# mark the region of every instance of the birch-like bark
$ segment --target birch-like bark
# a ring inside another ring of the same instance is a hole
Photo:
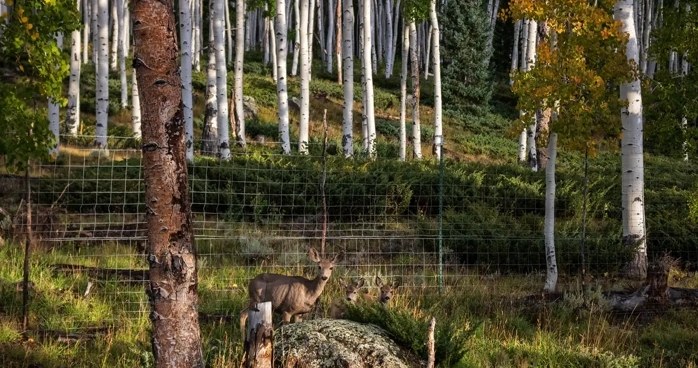
[[[276,55],[277,60],[276,69],[276,76],[278,115],[279,136],[282,152],[287,155],[291,153],[288,101],[287,82],[287,47],[288,43],[287,36],[287,18],[285,2],[290,0],[276,0],[275,34],[276,40]]]
[[[298,0],[300,3],[300,59],[301,66],[300,73],[300,90],[301,94],[300,99],[299,138],[298,149],[300,154],[309,154],[309,149],[308,145],[309,139],[309,86],[310,76],[308,34],[309,10],[309,0]]]
[[[244,54],[245,50],[243,40],[244,40],[245,20],[245,0],[236,0],[236,38],[235,61],[234,86],[235,116],[237,144],[241,147],[246,147],[245,125],[243,99],[243,70]]]
[[[644,14],[642,14],[644,23],[643,27],[642,38],[642,46],[641,50],[639,68],[640,66],[640,73],[646,76],[648,65],[648,58],[650,43],[650,35],[652,27],[651,21],[652,17],[653,10],[652,6],[654,2],[650,0],[646,0],[647,4],[646,3]]]
[[[394,63],[393,54],[394,56],[393,47],[393,21],[392,19],[393,13],[392,9],[393,5],[392,0],[386,0],[385,9],[386,14],[385,15],[386,24],[385,31],[386,29],[385,42],[385,72],[384,74],[386,79],[390,78],[392,75],[393,68],[392,64]]]
[[[276,83],[278,79],[278,72],[277,68],[278,58],[276,42],[276,32],[274,22],[274,18],[270,17],[268,18],[269,25],[269,36],[270,50],[272,62],[272,77],[274,82]]]
[[[210,10],[209,35],[209,52],[207,66],[207,78],[206,97],[204,121],[204,126],[202,134],[202,150],[204,155],[217,155],[217,147],[219,139],[217,125],[217,108],[218,110],[217,99],[216,58],[215,43],[213,28],[213,1],[210,1],[209,10]]]
[[[133,136],[138,139],[141,139],[142,135],[141,124],[141,108],[140,97],[138,87],[137,76],[137,72],[134,68],[132,71],[132,111],[131,120]]]
[[[430,60],[429,60],[431,48],[432,33],[433,31],[432,25],[429,25],[429,30],[426,35],[427,39],[426,42],[426,50],[425,48],[426,56],[424,66],[424,79],[428,81],[429,72]]]
[[[436,159],[439,160],[441,159],[443,144],[444,142],[442,120],[441,73],[440,42],[440,30],[437,17],[436,4],[436,0],[431,0],[430,11],[430,17],[432,25],[432,34],[433,38],[432,42],[433,50],[434,85],[434,140],[433,151]]]
[[[390,56],[391,61],[390,66],[390,76],[392,76],[395,62],[395,56],[397,48],[398,30],[398,25],[400,17],[400,0],[397,0],[394,7],[393,16],[393,20],[392,22],[393,26],[392,35],[393,33],[392,42],[392,53]],[[404,27],[404,18],[403,20],[403,29]]]
[[[82,47],[82,63],[86,65],[89,61],[89,38],[91,31],[91,20],[92,14],[94,10],[92,6],[93,0],[79,0],[84,1],[82,9],[83,11]]]
[[[407,142],[406,119],[407,86],[408,63],[409,61],[408,57],[410,41],[410,33],[409,26],[405,25],[403,28],[403,35],[401,59],[402,63],[400,78],[400,89],[401,93],[400,108],[400,128],[399,137],[400,143],[399,154],[399,158],[401,161],[405,161],[407,157]]]
[[[366,106],[365,107],[367,134],[367,152],[370,158],[376,158],[376,153],[375,141],[376,139],[376,132],[374,106],[373,68],[371,54],[368,50],[376,50],[373,46],[371,29],[367,26],[371,24],[371,0],[364,0],[363,16],[364,20],[364,51],[362,68],[364,69],[365,81],[365,88],[364,93]]]
[[[526,163],[527,159],[527,129],[523,128],[519,136],[519,143],[518,158],[519,162],[524,163]]]
[[[291,71],[291,76],[296,76],[298,73],[298,67],[300,56],[301,34],[301,24],[300,1],[308,1],[306,0],[288,0],[293,1],[294,5],[295,25],[295,38],[293,54],[293,59]]]
[[[191,46],[192,54],[192,67],[194,71],[199,72],[201,69],[201,52],[202,46],[200,42],[201,23],[200,10],[199,8],[201,5],[202,0],[194,0],[190,2],[191,6],[190,10],[192,19]]]
[[[68,102],[66,108],[66,126],[67,134],[74,137],[77,135],[80,122],[80,83],[81,61],[81,35],[80,30],[76,30],[71,33],[70,74],[68,88]],[[79,11],[82,0],[76,0]]]
[[[529,19],[525,19],[522,21],[521,34],[521,48],[519,64],[519,70],[523,71],[527,71],[527,56],[528,48],[529,42],[528,44],[529,26]]]
[[[545,219],[544,222],[546,266],[546,279],[544,287],[544,292],[551,293],[556,290],[558,275],[554,235],[555,219],[555,206],[556,188],[555,173],[556,155],[557,133],[550,133],[548,146],[549,158],[547,162],[546,173]]]
[[[413,149],[413,154],[415,159],[419,160],[422,158],[421,139],[420,114],[419,110],[420,92],[420,82],[419,63],[417,35],[417,28],[415,23],[412,19],[409,23],[410,43],[410,57],[411,71],[412,93],[412,98],[410,102],[412,109],[413,127],[412,131]]]
[[[527,50],[526,59],[526,69],[523,71],[528,71],[535,65],[537,52],[537,36],[538,26],[537,21],[533,20],[529,20],[528,34],[527,39],[528,44],[526,50]]]
[[[325,48],[326,53],[325,58],[326,63],[325,64],[327,73],[332,73],[334,66],[334,51],[333,46],[336,41],[335,36],[335,28],[332,23],[336,19],[335,12],[337,8],[334,0],[329,0],[327,8],[328,17],[327,34]],[[336,0],[338,3],[342,0]]]
[[[53,145],[49,149],[49,154],[54,157],[58,154],[59,150],[60,142],[60,109],[58,103],[49,98],[48,103],[48,114],[49,128],[55,141]],[[63,47],[63,33],[58,33],[55,37],[57,46],[60,51]]]
[[[620,98],[629,104],[621,109],[621,118],[623,133],[621,141],[622,202],[623,244],[631,248],[634,254],[633,259],[627,266],[627,273],[630,278],[645,279],[647,274],[647,252],[644,199],[643,121],[642,112],[642,97],[640,80],[637,78],[631,81],[621,84],[620,91]],[[639,61],[639,54],[636,31],[634,23],[633,0],[618,0],[614,10],[614,18],[622,22],[622,31],[628,34],[629,38],[626,48],[626,58],[637,65]]]
[[[354,93],[353,89],[354,79],[353,67],[354,37],[354,9],[352,0],[341,0],[342,4],[342,32],[343,39],[342,50],[343,88],[344,96],[342,140],[343,153],[345,157],[349,157],[353,156],[353,107]]]
[[[192,162],[194,157],[193,104],[192,71],[192,15],[190,10],[192,0],[178,0],[179,6],[179,17],[180,35],[179,40],[180,46],[181,64],[180,68],[182,97],[182,109],[184,121],[184,127],[186,154],[186,158],[188,162]]]
[[[121,92],[120,105],[123,110],[128,106],[128,87],[126,71],[126,55],[127,49],[124,44],[125,38],[125,6],[124,4],[125,0],[116,0],[117,18],[117,27],[118,31],[117,42],[117,53]]]
[[[514,25],[514,29],[513,46],[511,59],[510,78],[509,82],[512,86],[514,81],[513,78],[513,74],[518,70],[519,50],[519,41],[521,30],[521,26],[522,22],[521,20],[517,20]]]
[[[100,6],[99,4],[100,0],[85,0],[91,2],[91,18],[90,20],[92,32],[92,59],[96,67],[98,62],[100,49],[99,30],[99,18]]]
[[[312,67],[314,39],[314,34],[315,8],[316,0],[309,0],[309,7],[308,30],[308,68],[309,66],[308,78],[309,82],[312,78],[312,72],[311,74]]]
[[[118,65],[118,54],[119,32],[119,28],[118,5],[116,1],[112,1],[110,4],[110,9],[111,15],[108,21],[112,24],[111,43],[110,61],[109,65],[111,71],[117,71]]]
[[[339,84],[343,84],[343,79],[342,52],[343,33],[342,29],[343,27],[342,4],[343,0],[336,0],[336,19],[335,44],[335,48],[337,67],[337,81]]]
[[[214,9],[212,17],[213,21],[215,49],[216,71],[217,112],[217,128],[219,136],[218,153],[221,159],[225,160],[229,160],[231,156],[229,137],[229,117],[227,85],[227,74],[225,40],[225,14],[226,0],[212,0],[214,3]]]
[[[107,148],[108,120],[109,92],[108,86],[109,74],[109,57],[108,34],[109,28],[108,17],[109,13],[108,0],[95,0],[98,2],[97,13],[97,24],[98,44],[97,42],[98,55],[96,65],[96,81],[97,85],[96,94],[96,113],[95,148],[102,150]]]
[[[376,43],[373,37],[373,33],[376,28],[375,5],[375,0],[365,0],[364,7],[369,9],[370,20],[363,20],[367,26],[364,27],[368,30],[371,39],[371,43],[369,46],[365,46],[366,50],[370,50],[372,68],[371,70],[372,72],[378,69],[377,64],[377,60]]]
[[[225,23],[225,35],[226,39],[225,43],[226,47],[226,57],[227,63],[232,63],[233,57],[233,47],[234,43],[233,39],[230,12],[230,4],[227,0],[224,5]]]

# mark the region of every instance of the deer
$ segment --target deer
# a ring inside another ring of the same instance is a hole
[[[308,258],[318,265],[318,273],[314,279],[308,279],[304,277],[269,273],[264,273],[256,276],[249,283],[248,291],[249,295],[249,305],[240,313],[240,325],[244,341],[245,334],[245,325],[249,310],[256,310],[256,303],[271,301],[272,305],[272,311],[282,316],[282,324],[290,323],[292,318],[294,322],[302,322],[302,315],[311,311],[318,298],[322,293],[332,273],[334,266],[342,258],[342,253],[338,253],[333,259],[323,259],[315,248],[309,247]]]
[[[360,278],[357,280],[353,280],[352,282],[348,283],[342,279],[339,280],[340,285],[344,288],[345,296],[341,299],[337,299],[332,303],[331,308],[331,316],[336,319],[344,317],[346,310],[346,304],[352,304],[356,302],[360,294],[359,293],[365,282],[364,278]]]
[[[375,284],[379,289],[380,292],[378,301],[383,305],[387,305],[392,298],[395,291],[399,286],[399,283],[397,281],[388,284],[384,284],[382,280],[379,276],[375,276]]]

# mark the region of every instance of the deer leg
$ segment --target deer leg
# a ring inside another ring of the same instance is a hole
[[[282,315],[282,322],[283,324],[287,324],[291,322],[291,320],[292,314],[288,312],[283,312]]]
[[[302,314],[298,314],[293,316],[294,322],[294,323],[301,322],[302,322],[303,318],[303,315]]]

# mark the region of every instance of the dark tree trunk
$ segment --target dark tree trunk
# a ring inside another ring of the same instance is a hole
[[[133,4],[134,60],[143,110],[142,114],[143,168],[146,187],[146,215],[148,234],[149,287],[147,291],[151,305],[152,337],[152,346],[156,367],[203,367],[200,331],[198,321],[198,303],[196,261],[191,224],[191,207],[187,179],[186,152],[182,106],[174,9],[172,0],[135,0]]]

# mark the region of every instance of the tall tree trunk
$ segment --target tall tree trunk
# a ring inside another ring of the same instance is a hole
[[[333,60],[334,53],[333,46],[336,41],[335,36],[335,28],[333,25],[333,21],[337,19],[334,12],[338,9],[335,5],[334,0],[329,0],[327,8],[328,16],[327,35],[326,39],[325,48],[326,53],[325,58],[326,63],[325,64],[327,73],[332,73],[334,65],[334,58]],[[342,0],[336,0],[338,3]]]
[[[530,21],[527,19],[522,20],[521,35],[521,48],[519,64],[519,70],[523,71],[527,71],[527,54],[529,29],[529,25]]]
[[[386,79],[390,78],[392,75],[394,59],[393,57],[394,53],[393,48],[393,37],[395,37],[393,33],[393,18],[392,20],[393,12],[393,5],[392,0],[386,0],[385,9],[386,14],[385,15],[386,24],[385,31],[386,29],[385,55],[386,53],[385,60],[386,60],[385,67],[385,72],[384,74]]]
[[[272,64],[272,77],[275,84],[278,80],[278,72],[277,68],[278,58],[276,40],[276,32],[274,22],[274,18],[270,17],[268,18],[269,26],[269,37],[270,49]]]
[[[244,51],[245,9],[245,0],[236,0],[236,38],[235,61],[234,88],[236,132],[237,142],[240,147],[246,147],[244,110],[243,103],[243,73]]]
[[[551,133],[549,137],[549,142],[548,151],[550,156],[547,162],[546,173],[545,219],[544,222],[546,266],[546,279],[544,287],[544,292],[551,293],[556,290],[558,275],[554,235],[555,215],[555,205],[556,189],[555,174],[556,154],[557,134]]]
[[[523,128],[519,136],[519,151],[518,158],[519,162],[524,163],[526,163],[527,155],[527,129]]]
[[[441,69],[440,46],[440,31],[436,9],[436,0],[431,0],[430,11],[430,15],[432,26],[432,34],[433,38],[432,42],[433,50],[434,85],[434,141],[433,150],[435,157],[437,160],[441,159],[443,145],[444,139],[443,135],[442,116],[441,80]]]
[[[124,0],[116,0],[117,18],[117,27],[119,33],[117,39],[117,53],[119,72],[121,92],[121,96],[120,105],[123,110],[128,106],[128,87],[126,71],[126,56],[127,48],[124,44],[125,38],[125,11]]]
[[[422,158],[421,139],[420,113],[419,109],[420,95],[420,85],[419,62],[417,35],[417,30],[415,22],[412,20],[409,21],[410,39],[410,57],[411,71],[412,93],[412,98],[410,102],[412,109],[413,127],[412,131],[413,149],[414,158],[419,160]]]
[[[400,142],[399,157],[401,161],[405,161],[407,156],[407,137],[406,126],[407,84],[408,64],[409,60],[408,57],[410,41],[410,31],[408,25],[403,25],[403,32],[402,51],[401,55],[402,67],[400,77],[401,102],[400,103]]]
[[[98,55],[96,65],[96,81],[97,85],[96,96],[96,115],[95,148],[102,150],[107,148],[108,120],[109,92],[108,86],[109,74],[108,19],[108,0],[96,0],[98,3],[97,13]]]
[[[514,25],[514,29],[513,46],[511,59],[510,76],[510,85],[513,85],[513,74],[518,70],[519,50],[519,45],[520,41],[519,40],[521,32],[521,26],[522,22],[521,20],[517,20]]]
[[[70,75],[68,89],[68,102],[66,108],[66,128],[68,135],[75,137],[77,135],[80,122],[80,82],[81,60],[81,37],[80,30],[76,30],[71,33]],[[82,0],[76,0],[78,10]]]
[[[82,46],[83,50],[82,55],[82,63],[87,64],[89,60],[89,37],[91,32],[91,23],[92,15],[95,10],[92,6],[93,2],[92,0],[78,0],[80,1],[84,1],[82,9],[83,13]],[[93,28],[92,32],[94,32]]]
[[[135,0],[133,8],[135,52],[134,61],[139,81],[140,91],[147,103],[143,107],[143,169],[144,173],[149,271],[149,285],[147,291],[151,307],[152,337],[153,354],[156,367],[204,367],[198,318],[197,264],[194,244],[187,170],[178,57],[178,50],[173,0]]]
[[[92,42],[93,46],[92,51],[92,58],[94,62],[96,68],[99,61],[100,43],[99,21],[100,5],[100,0],[86,0],[91,2],[91,20],[90,18],[92,33]]]
[[[295,24],[295,38],[293,56],[293,60],[291,72],[291,76],[296,76],[298,73],[298,65],[300,56],[301,34],[301,20],[300,5],[300,1],[308,1],[306,0],[288,0],[293,2],[294,6]]]
[[[134,137],[140,139],[142,136],[141,121],[142,123],[141,114],[141,109],[140,98],[137,79],[137,71],[134,69],[132,72],[132,131]]]
[[[337,80],[339,84],[343,84],[343,68],[342,64],[343,54],[343,48],[342,44],[343,38],[343,19],[342,12],[343,0],[336,0],[336,19],[335,44],[335,48],[337,67]]]
[[[424,79],[428,81],[430,60],[429,59],[431,48],[432,33],[433,31],[432,27],[430,24],[429,30],[426,35],[427,40],[426,41],[426,56],[424,66]]]
[[[111,41],[110,64],[109,62],[110,71],[117,71],[118,65],[118,53],[119,33],[118,10],[118,5],[115,0],[110,3],[110,8],[111,16],[109,17],[109,21],[112,25]]]
[[[231,156],[229,138],[229,114],[227,94],[227,74],[225,42],[225,22],[224,18],[225,14],[226,0],[212,0],[214,3],[214,9],[212,17],[213,21],[213,29],[215,44],[216,76],[217,106],[217,130],[219,135],[218,152],[222,160],[229,160]]]
[[[526,40],[527,42],[526,64],[525,62],[526,67],[523,71],[528,71],[534,66],[536,61],[537,47],[537,43],[538,25],[535,20],[529,20],[528,35]]]
[[[316,0],[309,0],[309,7],[308,30],[308,63],[309,67],[308,80],[312,80],[312,72],[311,74],[312,67],[314,39],[314,28],[315,12],[315,8]]]
[[[218,155],[217,147],[219,139],[218,135],[217,114],[218,109],[217,98],[216,57],[215,45],[213,27],[213,18],[211,15],[209,25],[209,53],[207,65],[207,79],[206,98],[204,122],[204,128],[202,134],[202,150],[205,155]],[[209,11],[213,9],[213,5],[214,1],[210,1]],[[209,13],[213,15],[212,11]]]
[[[192,20],[191,45],[192,57],[192,67],[194,71],[199,72],[201,69],[201,50],[202,46],[200,42],[201,23],[200,12],[201,0],[194,0],[190,1],[190,9]]]
[[[623,243],[633,250],[634,257],[627,266],[627,273],[630,278],[645,279],[647,272],[647,251],[645,221],[644,194],[644,171],[643,148],[642,97],[640,80],[637,78],[629,82],[621,84],[620,91],[620,99],[628,101],[628,106],[621,109],[621,118],[623,133],[621,141],[622,202]],[[614,10],[614,18],[622,22],[622,31],[628,34],[629,38],[626,48],[626,58],[637,65],[639,61],[639,53],[635,29],[632,0],[619,0]]]
[[[349,157],[353,156],[353,107],[354,93],[353,89],[354,77],[353,71],[354,33],[354,9],[352,0],[341,0],[342,4],[342,32],[343,39],[342,50],[343,88],[344,96],[343,119],[343,134],[342,139],[343,153],[345,157]]]
[[[178,0],[179,4],[180,47],[181,59],[181,80],[183,112],[184,122],[186,153],[186,158],[190,163],[194,157],[194,146],[193,142],[194,138],[193,127],[193,99],[192,76],[192,49],[191,45],[192,35],[192,15],[190,11],[192,0]]]
[[[60,137],[60,111],[58,102],[48,99],[48,114],[49,128],[55,140],[54,145],[49,149],[49,153],[51,156],[55,156],[59,153]],[[55,37],[57,46],[60,51],[63,47],[63,33],[58,33]]]
[[[277,78],[276,82],[277,90],[278,120],[279,132],[279,136],[282,152],[287,155],[291,153],[288,98],[287,83],[287,53],[288,49],[287,30],[287,17],[285,3],[292,0],[276,0],[276,15],[275,19],[276,39],[276,51],[277,57],[276,72]]]
[[[375,139],[376,141],[376,133],[374,107],[373,67],[372,63],[371,50],[375,50],[372,40],[372,32],[370,27],[371,23],[371,0],[364,0],[363,14],[364,26],[363,34],[364,40],[364,50],[362,68],[364,69],[365,81],[364,85],[365,115],[367,134],[367,152],[370,158],[375,158],[376,154]]]
[[[298,149],[300,154],[309,154],[309,149],[308,145],[309,141],[309,88],[310,74],[309,55],[308,32],[309,10],[309,0],[298,0],[300,3],[300,59],[301,66],[300,75],[300,90],[301,94],[300,99],[299,138]]]
[[[223,11],[224,11],[225,29],[225,39],[224,43],[226,47],[226,63],[232,63],[233,57],[233,41],[232,28],[230,16],[230,5],[229,1],[225,1]]]

